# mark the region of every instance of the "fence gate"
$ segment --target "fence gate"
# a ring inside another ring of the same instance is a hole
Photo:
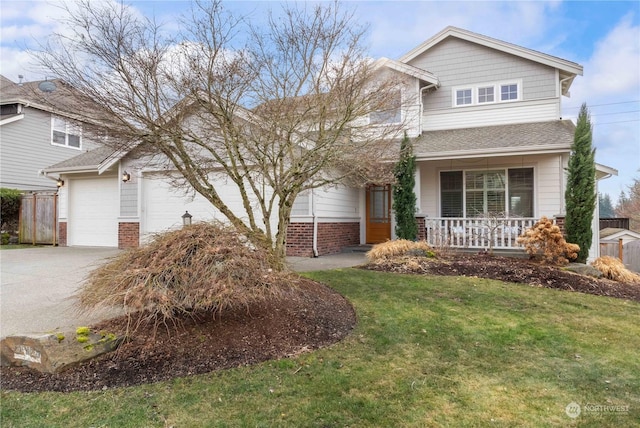
[[[39,193],[27,194],[22,196],[19,220],[19,242],[22,243],[57,245],[57,193],[53,192],[43,192]]]

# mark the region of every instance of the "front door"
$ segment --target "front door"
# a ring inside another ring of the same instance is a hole
[[[369,185],[366,191],[366,244],[374,244],[384,242],[391,238],[391,185]]]

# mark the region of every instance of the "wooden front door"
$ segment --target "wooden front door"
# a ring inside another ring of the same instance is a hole
[[[384,242],[391,239],[391,185],[369,185],[366,191],[366,244],[374,244]]]

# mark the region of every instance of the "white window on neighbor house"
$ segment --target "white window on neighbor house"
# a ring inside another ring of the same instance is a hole
[[[470,105],[474,102],[472,96],[473,90],[470,88],[466,88],[462,89],[455,89],[455,105],[457,106]]]
[[[485,215],[489,213],[503,213],[508,216],[517,217],[533,217],[533,168],[513,168],[496,170],[444,171],[440,173],[440,185],[441,217],[476,217]]]
[[[77,149],[81,149],[81,127],[78,125],[72,122],[59,117],[53,116],[52,119],[52,139],[51,141],[53,145],[68,147]]]
[[[478,90],[478,103],[492,103],[495,101],[494,92],[494,86],[488,86],[484,87],[479,87]]]
[[[389,100],[384,100],[384,107],[376,111],[371,112],[369,116],[370,118],[370,124],[391,124],[400,123],[402,120],[402,114],[401,110],[402,102],[402,94],[400,89],[389,92]]]
[[[507,84],[500,84],[500,101],[509,101],[518,100],[519,98],[518,83],[511,83]]]

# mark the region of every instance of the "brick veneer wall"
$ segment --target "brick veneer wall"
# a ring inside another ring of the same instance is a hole
[[[62,247],[66,247],[67,245],[67,222],[59,222],[58,225],[59,225],[58,232],[58,245]]]
[[[311,257],[313,256],[313,223],[290,223],[287,230],[286,249],[286,253],[288,256]]]
[[[345,247],[360,244],[360,226],[359,222],[353,222],[349,223],[318,223],[318,251],[319,255],[333,254],[338,253]]]
[[[139,246],[139,223],[135,222],[120,222],[118,225],[118,248],[122,249],[135,248]]]
[[[423,216],[417,216],[416,219],[417,226],[418,230],[417,233],[417,237],[416,237],[418,241],[426,241],[426,228],[425,217]]]
[[[559,215],[558,215],[554,217],[555,224],[559,227],[561,231],[563,236],[566,236],[566,233],[564,225],[565,225],[565,216]]]
[[[351,222],[349,223],[318,223],[318,254],[323,255],[339,253],[344,246],[357,245],[360,243],[360,226],[359,222]],[[287,237],[286,252],[288,256],[313,257],[313,223],[292,223],[288,226],[287,233]]]

